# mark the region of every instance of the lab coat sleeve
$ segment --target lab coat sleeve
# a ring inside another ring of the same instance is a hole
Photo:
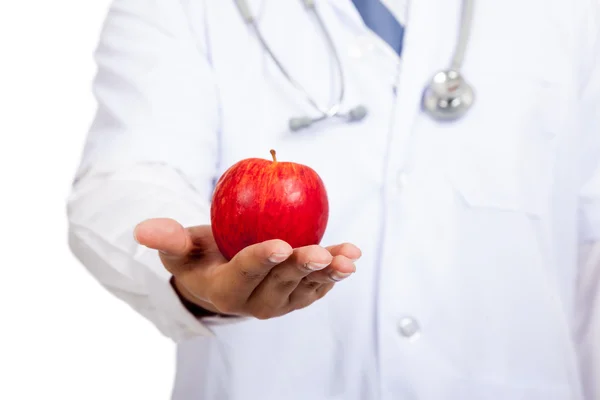
[[[580,364],[586,400],[600,400],[600,1],[590,0],[590,8],[584,17],[587,22],[581,26],[586,27],[585,38],[582,42],[586,44],[585,56],[586,60],[581,76],[585,77],[582,88],[580,111],[584,130],[581,163],[581,187],[579,213],[581,246],[580,261],[580,270],[578,282],[576,341],[580,356]]]
[[[163,267],[156,253],[137,244],[133,236],[133,228],[144,219],[156,217],[174,218],[186,226],[209,223],[209,201],[217,163],[219,118],[217,94],[210,64],[202,40],[196,40],[178,0],[116,0],[111,4],[95,55],[98,71],[93,86],[98,105],[97,114],[88,133],[82,158],[68,202],[69,240],[72,251],[92,275],[107,289],[153,323],[165,335],[177,341],[201,335],[212,335],[208,323],[201,322],[184,308],[169,283],[170,275]]]

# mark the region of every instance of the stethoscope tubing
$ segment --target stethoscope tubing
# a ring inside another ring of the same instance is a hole
[[[424,111],[436,120],[454,120],[465,114],[473,102],[473,89],[462,77],[460,72],[464,61],[472,26],[473,16],[474,0],[462,0],[460,24],[457,40],[449,68],[438,72],[424,91],[424,99],[422,104]],[[351,122],[363,120],[367,113],[366,106],[360,105],[355,107],[345,114],[340,114],[345,95],[345,78],[340,56],[329,32],[313,0],[301,0],[306,9],[314,16],[325,39],[329,50],[333,55],[338,73],[340,86],[337,99],[328,107],[322,107],[300,83],[296,81],[274,53],[264,37],[248,4],[247,0],[234,0],[245,23],[249,25],[263,48],[289,83],[321,116],[315,118],[309,117],[291,118],[289,125],[291,130],[296,131],[310,126],[314,123],[333,117],[342,117]],[[462,86],[458,88],[451,88],[457,81]],[[440,77],[445,78],[440,83]]]

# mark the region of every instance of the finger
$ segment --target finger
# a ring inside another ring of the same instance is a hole
[[[344,256],[335,256],[330,266],[320,271],[313,272],[301,280],[295,289],[290,295],[289,304],[302,303],[304,298],[311,299],[314,295],[314,291],[319,290],[322,286],[336,283],[351,276],[356,269],[353,262]]]
[[[175,257],[185,256],[189,253],[193,245],[188,233],[183,226],[176,221],[171,219],[161,218],[156,219],[151,219],[144,221],[137,225],[134,231],[134,237],[138,243],[147,247]]]
[[[351,276],[356,271],[356,267],[353,261],[344,256],[335,256],[329,266],[323,270],[314,272],[310,274],[303,279],[303,284],[310,286],[315,286],[315,284],[321,284],[326,283],[339,282]]]
[[[249,246],[239,252],[227,263],[214,270],[214,274],[210,294],[210,300],[218,307],[227,309],[232,308],[236,311],[243,306],[256,288],[270,272],[272,268],[285,261],[292,255],[293,250],[289,244],[281,240],[270,240],[261,243]]]
[[[312,272],[324,269],[330,264],[333,258],[329,252],[324,248],[317,245],[296,248],[291,257],[283,263],[273,268],[261,283],[257,287],[248,300],[248,304],[250,308],[259,309],[265,308],[276,309],[286,306],[289,302],[289,296],[294,290],[302,279]]]
[[[197,226],[185,228],[177,222],[171,219],[150,219],[139,224],[134,231],[134,236],[139,243],[148,247],[159,251],[161,260],[166,269],[172,274],[179,277],[183,274],[185,280],[190,279],[201,285],[204,280],[202,274],[207,267],[219,265],[226,262],[218,250],[212,236],[212,228],[208,225]]]
[[[348,259],[356,261],[362,256],[361,250],[356,246],[350,243],[343,243],[327,247],[327,250],[334,256],[341,255],[347,257]]]
[[[310,290],[295,291],[291,294],[287,312],[301,309],[309,306],[318,300],[322,298],[334,287],[334,283],[327,283],[325,284],[320,284],[314,288]]]

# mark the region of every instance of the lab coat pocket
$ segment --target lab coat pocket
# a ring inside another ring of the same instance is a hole
[[[528,213],[533,216],[541,216],[547,213],[550,205],[550,191],[552,187],[556,140],[562,126],[564,113],[560,104],[560,85],[552,82],[515,74],[508,83],[483,79],[478,83],[477,104],[467,118],[450,128],[450,133],[447,172],[454,188],[469,206]]]

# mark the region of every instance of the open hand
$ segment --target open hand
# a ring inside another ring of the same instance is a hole
[[[350,276],[356,269],[354,263],[361,255],[359,248],[349,242],[324,248],[316,245],[292,249],[290,245],[280,240],[271,240],[246,247],[228,262],[221,254],[216,245],[209,225],[185,228],[172,219],[150,219],[139,224],[135,231],[136,240],[142,245],[158,250],[164,267],[173,275],[175,285],[185,298],[205,309],[216,313],[240,316],[250,316],[260,319],[274,318],[308,306],[325,295],[333,288],[334,284]]]

